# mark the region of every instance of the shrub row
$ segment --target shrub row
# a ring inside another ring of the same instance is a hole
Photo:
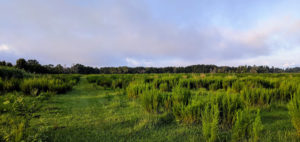
[[[6,92],[20,91],[28,95],[38,95],[42,92],[64,93],[67,91],[71,90],[74,85],[78,82],[78,77],[73,77],[61,79],[61,77],[43,76],[36,76],[38,77],[33,77],[21,79],[14,78],[6,79],[4,80],[0,79],[0,90],[3,95]]]
[[[31,75],[23,70],[11,67],[1,66],[0,67],[0,77],[3,79],[18,78],[23,78],[29,76]]]

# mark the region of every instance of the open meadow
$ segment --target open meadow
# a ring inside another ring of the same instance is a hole
[[[279,141],[300,141],[300,74],[176,74],[137,74],[87,75],[66,74],[56,75],[40,75],[28,73],[22,70],[9,67],[0,67],[0,88],[1,92],[0,99],[0,141],[104,141],[228,141]]]

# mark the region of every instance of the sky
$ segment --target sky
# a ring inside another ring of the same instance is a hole
[[[0,59],[14,63],[19,58],[36,59],[42,64],[60,64],[68,66],[77,63],[95,67],[114,66],[128,66],[132,67],[141,66],[153,67],[176,66],[184,66],[196,64],[213,64],[222,66],[257,65],[268,65],[282,68],[300,66],[300,2],[296,0],[178,0],[25,0],[0,0]]]

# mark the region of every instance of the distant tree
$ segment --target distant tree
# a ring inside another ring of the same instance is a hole
[[[36,73],[45,73],[45,70],[40,64],[37,60],[31,59],[32,60],[28,60],[27,63],[27,69],[29,72]]]
[[[6,62],[4,61],[0,61],[0,66],[6,66]]]
[[[20,69],[26,69],[27,67],[27,63],[25,59],[23,58],[21,58],[17,60],[16,63],[16,67]]]
[[[8,62],[6,62],[6,66],[11,67],[13,66],[12,63]]]
[[[257,71],[257,67],[255,65],[251,68],[250,73],[259,73]]]
[[[61,65],[59,64],[55,66],[54,69],[56,73],[64,73],[64,67]]]

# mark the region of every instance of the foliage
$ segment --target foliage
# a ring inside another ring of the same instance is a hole
[[[290,114],[292,123],[297,130],[298,135],[300,136],[300,97],[299,93],[295,94],[294,94],[293,98],[291,100],[288,105],[289,113]]]
[[[202,132],[205,139],[209,142],[213,142],[217,140],[218,133],[219,117],[219,110],[218,105],[214,105],[212,106],[206,105],[204,112],[202,112]]]
[[[249,109],[244,109],[246,110],[241,110],[237,112],[236,119],[232,132],[232,139],[233,141],[237,141],[250,140],[255,142],[259,141],[260,136],[261,138],[261,133],[263,129],[263,126],[261,120],[260,114],[260,110],[257,110],[256,116],[255,117]]]
[[[0,78],[4,79],[17,78],[19,79],[22,78],[29,76],[30,75],[23,70],[11,67],[1,66],[0,67]]]
[[[67,91],[71,90],[73,85],[75,81],[67,82],[62,81],[62,80],[50,78],[51,77],[42,77],[40,78],[33,78],[25,79],[22,83],[20,87],[22,92],[23,92],[26,94],[28,94],[36,96],[40,94],[42,92],[47,92],[64,93]]]

